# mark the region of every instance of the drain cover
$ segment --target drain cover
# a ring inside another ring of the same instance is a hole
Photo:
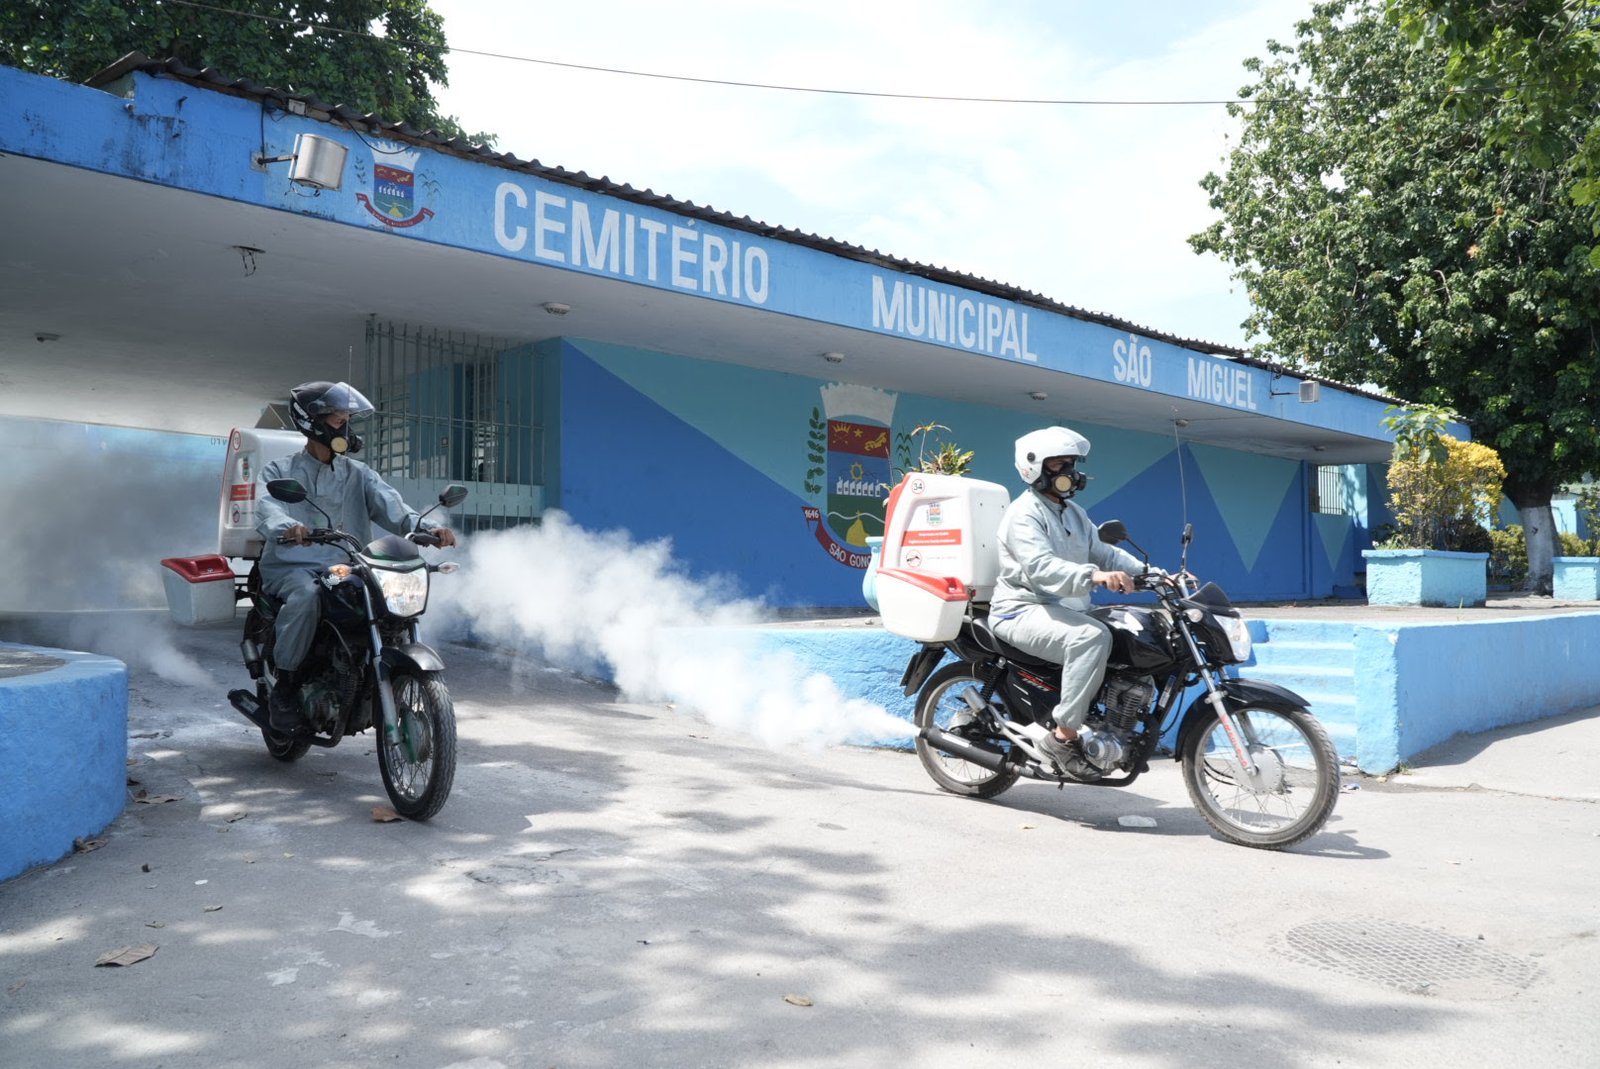
[[[1321,920],[1293,928],[1277,941],[1274,949],[1294,961],[1412,993],[1462,998],[1505,998],[1531,985],[1539,976],[1539,968],[1527,960],[1488,948],[1482,940],[1386,919]]]

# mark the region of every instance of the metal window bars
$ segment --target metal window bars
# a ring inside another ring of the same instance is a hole
[[[537,521],[543,509],[546,445],[540,414],[541,387],[539,359],[529,346],[513,347],[482,336],[383,322],[369,316],[366,329],[365,391],[375,407],[364,458],[417,508],[425,508],[448,482],[465,483],[471,493],[450,522],[463,531],[498,529]]]

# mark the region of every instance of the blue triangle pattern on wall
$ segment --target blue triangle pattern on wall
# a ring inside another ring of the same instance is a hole
[[[562,441],[561,508],[587,530],[625,529],[638,541],[671,538],[675,557],[691,575],[724,574],[736,580],[742,591],[776,605],[863,606],[861,570],[835,562],[818,543],[802,513],[804,501],[570,346],[566,347],[561,377]]]

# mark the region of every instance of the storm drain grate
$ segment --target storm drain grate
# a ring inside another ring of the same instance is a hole
[[[1539,976],[1539,968],[1527,960],[1488,948],[1481,939],[1454,935],[1441,931],[1385,919],[1322,920],[1292,928],[1277,943],[1275,950],[1292,960],[1413,993],[1471,998],[1505,997],[1530,986]]]

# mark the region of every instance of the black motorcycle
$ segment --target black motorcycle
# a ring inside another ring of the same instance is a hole
[[[1334,808],[1340,788],[1337,753],[1327,733],[1298,694],[1271,683],[1222,675],[1225,668],[1249,660],[1252,643],[1244,620],[1215,583],[1199,586],[1184,566],[1175,576],[1152,570],[1133,577],[1136,588],[1156,594],[1154,603],[1094,607],[1089,613],[1109,626],[1113,639],[1106,675],[1072,755],[1059,763],[1040,748],[1059,697],[1061,669],[1002,642],[993,633],[983,606],[973,606],[954,641],[924,645],[910,660],[901,684],[908,696],[916,693],[917,750],[924,768],[941,788],[957,794],[990,799],[1022,778],[1122,787],[1146,771],[1164,733],[1177,724],[1173,758],[1181,762],[1188,795],[1208,823],[1226,839],[1248,846],[1277,850],[1298,843],[1320,830]],[[1148,559],[1118,520],[1098,527],[1102,542],[1127,542]],[[1196,684],[1204,691],[1179,713],[1180,698]],[[1186,526],[1183,538],[1185,560],[1193,526]],[[958,660],[934,672],[948,652]]]
[[[343,548],[350,563],[329,566],[318,574],[321,619],[299,674],[299,702],[307,726],[289,736],[272,730],[267,713],[278,674],[272,660],[276,617],[282,602],[260,590],[259,564],[253,567],[244,585],[250,602],[240,649],[256,690],[230,690],[229,702],[261,730],[269,753],[282,762],[296,761],[314,745],[332,748],[343,738],[380,725],[377,750],[383,783],[397,813],[412,820],[427,820],[437,813],[448,797],[455,772],[456,730],[453,704],[442,677],[444,663],[437,652],[418,640],[418,621],[426,608],[431,574],[454,572],[458,564],[424,562],[418,546],[438,546],[435,535],[419,530],[405,536],[387,534],[364,546],[353,536],[330,527],[311,529],[308,541]],[[266,488],[274,499],[292,504],[308,500],[306,490],[296,480],[272,480]],[[441,493],[436,507],[453,508],[467,497],[467,488],[453,483]],[[312,501],[328,523],[328,514]]]

